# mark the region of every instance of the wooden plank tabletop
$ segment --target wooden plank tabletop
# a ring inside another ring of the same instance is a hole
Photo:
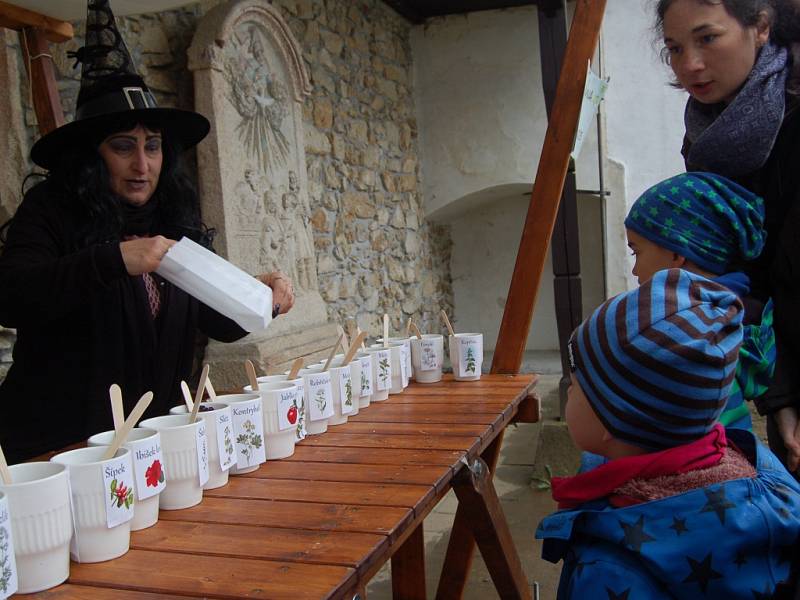
[[[445,495],[464,458],[472,458],[486,448],[512,419],[519,405],[536,383],[535,375],[487,375],[477,382],[455,382],[450,375],[438,384],[415,384],[384,402],[374,403],[344,424],[299,443],[292,458],[268,462],[252,473],[230,478],[229,485],[206,492],[200,505],[180,511],[161,511],[157,525],[131,534],[131,551],[116,560],[95,564],[72,564],[69,583],[31,597],[59,600],[95,599],[150,600],[196,597],[223,598],[349,598],[373,576]]]

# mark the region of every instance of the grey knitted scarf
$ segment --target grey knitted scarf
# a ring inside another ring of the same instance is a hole
[[[784,116],[785,102],[785,85],[789,69],[787,48],[777,46],[770,42],[761,49],[757,60],[745,84],[731,103],[726,106],[704,104],[691,97],[687,103],[684,117],[687,137],[691,145],[687,159],[688,164],[694,169],[707,170],[730,177],[742,176],[752,172],[764,165],[776,140]]]

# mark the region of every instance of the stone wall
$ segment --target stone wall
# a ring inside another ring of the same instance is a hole
[[[377,332],[379,316],[388,311],[396,328],[413,315],[424,330],[440,330],[438,313],[442,307],[452,313],[452,291],[449,278],[450,242],[448,230],[423,222],[417,127],[414,103],[410,24],[378,0],[349,1],[331,0],[274,0],[304,50],[304,57],[315,89],[305,108],[309,188],[321,291],[333,319],[340,320],[357,315],[362,328]]]
[[[308,178],[320,286],[331,320],[339,322],[356,316],[361,328],[377,334],[381,314],[389,313],[396,330],[412,315],[424,331],[441,331],[438,313],[442,307],[452,314],[452,290],[449,272],[451,243],[448,228],[425,223],[422,207],[418,142],[413,90],[413,64],[409,41],[410,24],[378,0],[274,0],[302,47],[314,90],[304,108]],[[180,10],[116,19],[141,73],[162,106],[193,108],[193,87],[190,73],[186,67],[186,52],[199,20],[206,10],[221,2],[210,0]],[[58,83],[67,120],[71,120],[79,87],[80,72],[66,54],[83,44],[84,25],[77,22],[73,41],[51,47],[59,78]],[[23,72],[19,82],[29,136],[35,135],[35,118],[29,106]],[[23,172],[31,167],[26,163],[18,166]]]

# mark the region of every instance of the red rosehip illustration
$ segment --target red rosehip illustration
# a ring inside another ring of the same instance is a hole
[[[115,494],[119,501],[124,501],[126,496],[128,492],[128,487],[124,485],[120,485],[115,491]]]
[[[298,412],[296,407],[293,406],[288,409],[287,414],[287,418],[290,424],[295,424],[297,420],[297,416]]]

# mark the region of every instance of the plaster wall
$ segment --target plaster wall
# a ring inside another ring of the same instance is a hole
[[[455,301],[454,316],[456,328],[461,331],[478,331],[484,333],[484,346],[488,351],[495,348],[503,312],[516,257],[518,240],[521,235],[530,195],[517,192],[495,200],[461,214],[451,222],[451,235],[453,246],[451,273]],[[603,286],[602,253],[595,251],[602,245],[600,223],[601,203],[598,197],[581,194],[578,199],[579,227],[581,231],[581,273],[584,311],[589,310],[604,301]],[[527,344],[527,350],[553,350],[558,348],[551,259],[548,253]]]
[[[542,89],[536,6],[478,12],[435,19],[413,29],[411,35],[422,161],[424,209],[427,219],[450,224],[452,240],[451,261],[455,314],[460,329],[483,331],[486,349],[494,348],[548,121]],[[581,272],[594,275],[583,280],[584,306],[590,309],[604,299],[601,204],[595,197],[592,210],[582,207],[581,246],[589,251]],[[527,346],[529,350],[554,349],[558,347],[551,268],[548,257],[536,305]],[[594,124],[577,162],[578,188],[598,189],[597,140]]]
[[[608,187],[611,192],[606,208],[607,283],[609,295],[634,287],[636,283],[630,272],[633,264],[627,253],[623,222],[629,208],[641,193],[657,182],[685,170],[680,152],[683,134],[683,112],[687,94],[668,86],[672,72],[660,60],[653,30],[653,3],[649,0],[616,0],[608,2],[602,31],[605,69],[611,80],[604,104],[606,130]]]

